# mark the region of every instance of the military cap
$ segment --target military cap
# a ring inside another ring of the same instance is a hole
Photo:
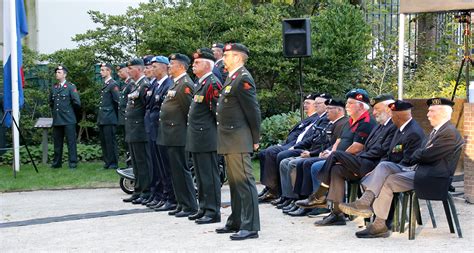
[[[117,71],[123,68],[126,68],[127,67],[127,63],[121,63],[117,65],[116,68]]]
[[[193,53],[193,58],[196,59],[200,58],[205,59],[212,60],[210,61],[214,61],[216,60],[211,49],[207,48],[199,48],[201,49],[197,49],[195,53]]]
[[[322,93],[317,96],[323,98],[327,99],[331,99],[333,97],[328,93]]]
[[[447,105],[452,107],[455,104],[454,101],[448,100],[450,99],[442,98],[431,98],[426,101],[426,103],[428,106],[435,105]]]
[[[148,55],[143,57],[143,61],[145,66],[151,65],[151,61],[153,58],[153,56],[152,55]]]
[[[144,62],[143,59],[137,58],[133,58],[135,59],[130,59],[132,60],[128,61],[127,66],[136,66],[134,65],[144,66]]]
[[[404,101],[400,100],[396,100],[395,102],[389,104],[388,107],[393,111],[404,111],[413,108],[413,105],[411,103]]]
[[[314,93],[306,95],[305,100],[314,100],[321,95],[319,94],[321,93]]]
[[[386,94],[381,94],[372,99],[371,104],[373,106],[374,106],[378,103],[385,101],[391,100],[395,100],[395,99],[391,94],[385,93]]]
[[[224,44],[220,43],[214,43],[213,45],[212,43],[212,48],[217,48],[224,49]]]
[[[68,73],[68,69],[64,66],[62,65],[58,65],[55,69],[54,71],[56,72],[58,70],[62,70],[67,73]]]
[[[167,57],[163,56],[159,55],[161,56],[156,56],[152,58],[151,63],[157,62],[155,63],[160,63],[168,65],[169,63],[169,61]]]
[[[247,47],[242,44],[238,43],[228,43],[224,48],[224,52],[227,51],[236,51],[244,53],[247,55],[249,55],[249,51]]]
[[[113,68],[111,64],[109,63],[104,63],[104,62],[99,65],[102,67],[106,67],[110,69],[112,69]]]
[[[339,100],[336,100],[331,98],[325,101],[325,105],[330,106],[336,106],[340,107],[345,108],[345,103],[343,101]]]
[[[346,98],[351,98],[367,104],[370,104],[370,100],[367,92],[363,89],[357,88],[358,89],[353,89],[346,94]]]
[[[190,60],[189,57],[183,54],[179,53],[174,53],[169,56],[169,57],[170,62],[172,60],[176,60],[182,62],[186,64],[190,64]]]

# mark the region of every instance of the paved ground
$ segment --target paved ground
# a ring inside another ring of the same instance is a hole
[[[118,189],[101,189],[0,193],[0,252],[148,252],[152,251],[183,252],[222,252],[245,251],[283,252],[310,251],[331,252],[335,251],[398,252],[408,251],[465,252],[472,252],[474,245],[473,215],[474,207],[460,200],[456,201],[464,238],[460,240],[457,235],[449,233],[441,203],[433,203],[438,225],[438,229],[433,229],[429,221],[426,207],[422,200],[422,214],[425,225],[417,227],[416,240],[410,242],[406,234],[393,233],[388,239],[357,239],[354,234],[364,222],[359,218],[345,226],[333,227],[315,227],[311,224],[319,218],[292,218],[282,215],[280,211],[268,204],[260,205],[262,229],[259,239],[240,242],[230,240],[226,234],[215,234],[214,229],[223,225],[230,212],[230,208],[222,208],[222,224],[197,225],[185,218],[174,218],[164,213],[150,212],[144,207],[124,203],[120,200],[126,196]],[[229,189],[223,187],[223,201],[229,201]]]

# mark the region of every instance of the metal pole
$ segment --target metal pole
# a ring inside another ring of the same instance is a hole
[[[299,80],[300,98],[300,116],[303,121],[304,117],[304,112],[303,105],[304,101],[303,88],[303,80],[302,63],[302,57],[299,57]]]
[[[404,38],[405,18],[405,14],[401,13],[400,12],[399,27],[399,33],[398,54],[398,99],[403,100],[403,80],[404,54]]]

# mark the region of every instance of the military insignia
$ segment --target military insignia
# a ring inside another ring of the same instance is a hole
[[[392,153],[397,153],[402,151],[403,150],[403,146],[402,144],[398,144],[400,145],[396,145],[392,150]]]
[[[158,101],[160,97],[160,95],[155,95],[155,101]]]
[[[442,104],[440,99],[432,99],[432,105],[441,105]]]
[[[232,86],[226,86],[224,90],[225,95],[226,94],[230,93]]]
[[[151,96],[152,95],[152,91],[150,90],[151,91],[147,91],[147,96]]]
[[[62,86],[65,88],[67,88],[67,84],[66,83]]]
[[[231,50],[232,49],[232,45],[231,44],[227,44],[225,48],[225,50]]]
[[[199,54],[198,53],[194,53],[193,56],[194,60],[195,59],[199,58]]]
[[[73,88],[73,92],[77,92],[77,91],[76,87],[74,90]]]
[[[357,94],[356,97],[357,100],[362,100],[363,98],[362,94]]]
[[[390,108],[391,110],[395,110],[395,106],[396,108],[395,103],[391,103],[393,104],[390,104]]]
[[[232,76],[232,80],[235,80],[238,75],[238,73],[236,73]]]
[[[213,94],[214,97],[218,97],[219,95],[219,91],[216,89],[214,89]]]
[[[63,67],[62,66],[58,66],[57,69],[59,70],[63,70]]]
[[[244,82],[243,87],[245,90],[248,90],[252,88],[252,87],[248,82]]]
[[[204,96],[200,95],[195,95],[194,98],[194,102],[198,103],[202,103],[204,98]]]
[[[186,94],[191,94],[191,89],[189,87],[185,87],[184,92]]]
[[[167,94],[168,99],[169,98],[171,98],[175,97],[176,93],[177,92],[173,90],[169,90]]]

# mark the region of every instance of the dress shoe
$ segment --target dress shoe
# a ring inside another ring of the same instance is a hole
[[[311,212],[307,213],[307,216],[311,218],[314,218],[322,214],[328,213],[331,211],[327,208],[313,208]]]
[[[131,202],[139,198],[139,195],[133,195],[128,198],[124,199],[123,198],[123,202],[127,202],[125,203]]]
[[[336,214],[332,212],[322,220],[314,222],[314,225],[317,226],[323,226],[342,225],[346,225],[345,217],[343,213]]]
[[[298,208],[297,210],[290,212],[288,212],[288,215],[295,217],[307,216],[305,215],[310,212],[313,209]]]
[[[199,219],[204,216],[204,212],[200,212],[198,211],[197,213],[189,216],[188,217],[189,220],[195,220]]]
[[[216,233],[220,234],[227,233],[235,233],[239,231],[239,229],[236,229],[226,226],[223,227],[215,229]]]
[[[262,191],[258,193],[258,197],[260,197],[267,193],[269,189],[270,188],[265,187]]]
[[[287,206],[294,200],[288,199],[285,200],[285,201],[277,205],[276,206],[277,209],[282,209],[282,208]]]
[[[142,202],[142,203],[140,204],[145,205],[153,201],[154,197],[152,194],[151,196],[150,196],[143,201]]]
[[[220,215],[216,217],[214,217],[204,216],[195,220],[195,223],[200,224],[204,224],[219,223],[221,220]]]
[[[292,202],[291,202],[286,206],[281,209],[283,210],[287,210],[293,208],[295,205],[293,200]]]
[[[197,213],[196,211],[183,211],[183,210],[179,212],[174,215],[174,216],[178,218],[187,217],[191,215],[193,215]]]
[[[233,240],[244,240],[254,238],[258,238],[258,231],[252,231],[244,230],[240,230],[240,231],[234,234],[230,235],[230,239]]]
[[[291,205],[293,206],[291,208],[282,210],[282,211],[284,214],[288,214],[290,212],[296,211],[299,207],[295,205]]]
[[[182,208],[180,206],[176,206],[176,209],[173,210],[168,212],[168,215],[173,216],[178,213],[182,211]]]
[[[278,196],[274,194],[269,191],[267,193],[262,196],[258,198],[258,202],[261,203],[267,203],[271,201],[272,200],[276,199]]]
[[[131,202],[133,204],[137,204],[135,205],[140,204],[144,201],[147,201],[145,200],[147,199],[140,197],[136,199]]]
[[[368,225],[366,229],[359,231],[355,233],[356,237],[361,238],[385,238],[390,236],[390,231],[386,225],[385,220],[377,219],[377,217],[373,223]]]
[[[160,202],[162,201],[158,199],[153,199],[153,200],[147,203],[146,204],[147,207],[155,206],[156,205]]]
[[[150,208],[155,210],[156,212],[156,209],[160,208],[166,204],[166,201],[162,200],[160,201],[155,205],[149,206]]]
[[[274,200],[273,200],[270,202],[271,204],[276,206],[277,205],[282,203],[288,199],[284,197],[279,197],[281,198],[278,198]]]
[[[302,200],[296,201],[295,204],[303,208],[323,208],[327,207],[326,197],[324,195],[323,197],[317,198],[309,198]]]
[[[167,201],[163,203],[161,204],[163,205],[159,206],[158,205],[153,209],[156,211],[171,211],[176,209],[177,207],[178,206],[174,203]],[[170,214],[173,215],[175,214]]]

